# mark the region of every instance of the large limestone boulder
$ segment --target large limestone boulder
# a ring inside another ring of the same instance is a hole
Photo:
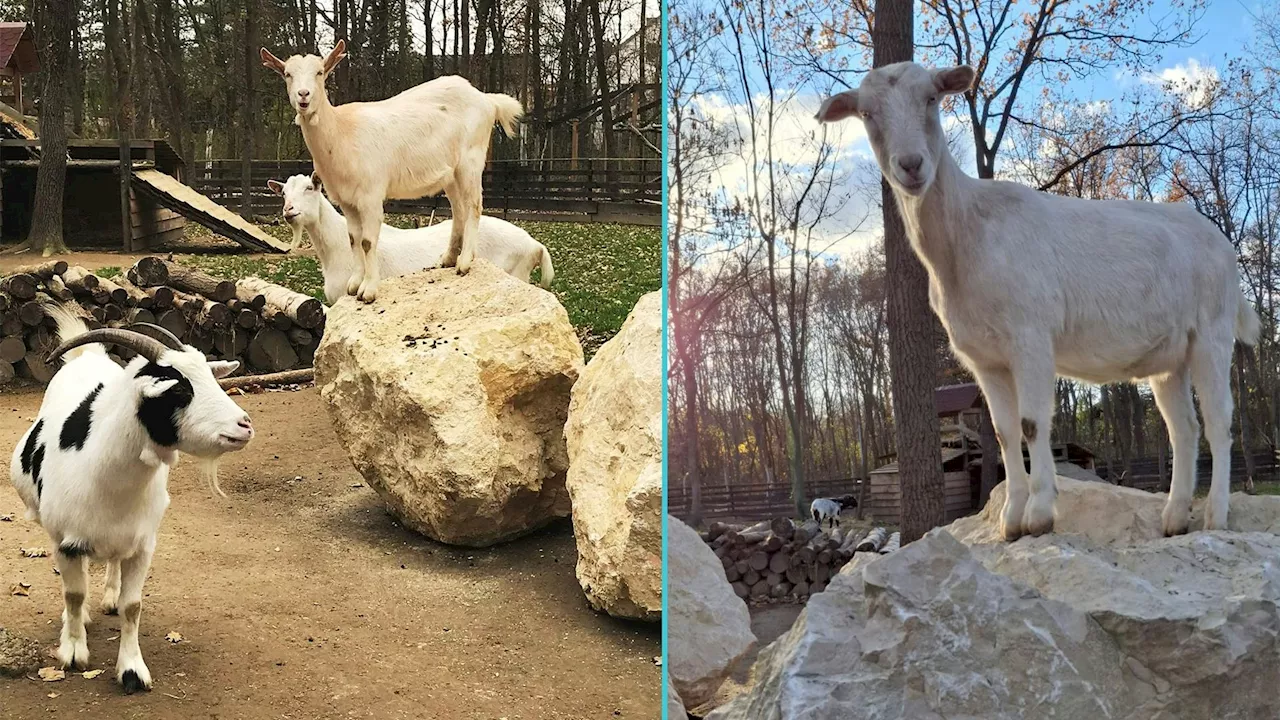
[[[672,684],[686,708],[696,707],[712,699],[717,689],[755,647],[756,639],[750,628],[750,617],[745,603],[735,595],[725,576],[721,562],[693,529],[673,517],[668,517],[668,628],[668,672]]]
[[[618,334],[599,349],[574,386],[565,433],[570,464],[567,479],[578,553],[577,576],[591,605],[614,616],[653,621],[660,620],[662,605],[661,551],[662,463],[662,421],[661,294],[655,291],[640,299]]]
[[[688,715],[680,697],[669,681],[666,686],[666,704],[667,712],[666,716],[667,720],[686,720]]]
[[[361,474],[406,525],[440,542],[469,546],[483,546],[510,540],[569,514],[569,496],[564,484],[568,463],[563,431],[571,389],[582,367],[582,350],[564,308],[551,293],[516,279],[479,259],[465,277],[450,269],[431,270],[383,281],[376,304],[367,305],[346,297],[329,310],[324,338],[316,354],[316,376],[338,436]]]
[[[1230,530],[1161,538],[1159,516],[1165,497],[1107,484],[1059,478],[1057,533],[1007,544],[998,541],[996,523],[1005,488],[998,486],[984,512],[944,527],[888,556],[859,556],[811,601],[790,632],[760,653],[754,689],[713,713],[710,718],[933,720],[945,718],[1025,718],[1154,720],[1280,718],[1280,696],[1274,689],[1280,674],[1280,538],[1272,533],[1280,520],[1280,500],[1233,495]]]

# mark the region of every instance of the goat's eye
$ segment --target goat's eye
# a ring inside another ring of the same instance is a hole
[[[291,79],[291,73],[287,72],[283,74],[286,79]]]
[[[863,120],[871,120],[873,116],[871,112],[867,111],[861,111],[859,114]]]
[[[933,96],[928,100],[928,104],[931,105],[936,104],[938,99],[937,96]]]
[[[323,73],[322,71],[318,71],[314,74],[318,77],[320,77]]]

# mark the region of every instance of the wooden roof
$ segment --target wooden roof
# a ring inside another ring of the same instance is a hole
[[[981,390],[975,382],[941,387],[935,390],[935,404],[938,416],[942,417],[957,414],[966,410],[983,408],[983,401]]]
[[[7,68],[25,74],[33,73],[39,70],[40,65],[33,32],[27,22],[0,22],[0,68]]]
[[[940,457],[943,465],[966,454],[966,450],[953,448],[941,448]],[[896,474],[898,471],[898,463],[895,461],[871,471],[871,475],[882,474]]]
[[[134,170],[132,187],[153,198],[162,205],[228,238],[259,251],[283,253],[288,252],[290,246],[275,239],[253,223],[249,222],[200,193],[158,170]]]

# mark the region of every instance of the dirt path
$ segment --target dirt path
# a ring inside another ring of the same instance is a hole
[[[261,432],[248,451],[225,458],[220,481],[230,499],[220,499],[201,485],[191,464],[181,463],[169,481],[172,500],[145,592],[141,646],[156,683],[153,693],[125,697],[113,678],[119,620],[97,614],[88,635],[92,667],[108,670],[91,681],[76,675],[57,683],[0,679],[0,714],[7,720],[59,717],[260,719],[366,718],[517,719],[659,718],[659,628],[619,622],[590,610],[573,575],[576,553],[568,523],[507,545],[481,551],[438,545],[400,527],[354,470],[336,440],[316,390],[240,397]],[[43,529],[22,519],[22,507],[5,474],[0,486],[0,514],[15,513],[15,522],[0,522],[0,624],[54,647],[60,628],[60,586],[49,559],[22,559],[19,547],[49,547]],[[5,460],[39,408],[38,393],[0,394],[0,455]],[[19,580],[32,584],[30,597],[11,596],[8,588]],[[101,594],[101,568],[93,566],[92,606]],[[171,630],[184,636],[178,645],[164,640]]]

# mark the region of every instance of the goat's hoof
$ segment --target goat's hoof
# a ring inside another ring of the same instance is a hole
[[[1002,523],[1000,530],[1000,534],[1005,542],[1012,542],[1018,540],[1022,535],[1021,523]]]
[[[1187,533],[1189,529],[1189,510],[1172,511],[1167,507],[1162,514],[1162,529],[1164,537],[1173,537]]]
[[[82,639],[77,642],[63,642],[59,647],[56,653],[61,668],[67,670],[82,670],[88,668],[89,660],[89,653],[86,640]]]
[[[104,615],[113,616],[118,615],[118,607],[116,603],[117,602],[104,600],[100,606],[101,611]]]
[[[1219,513],[1215,513],[1212,508],[1212,504],[1210,501],[1206,506],[1204,525],[1204,530],[1228,530],[1227,515],[1225,510]]]
[[[152,690],[152,680],[146,667],[143,664],[141,667],[128,669],[120,673],[119,680],[125,693],[130,695],[142,690]]]
[[[355,296],[358,294],[361,283],[360,278],[354,278],[349,281],[346,287],[346,294],[350,296]]]
[[[376,285],[370,284],[362,284],[359,289],[356,297],[363,302],[367,303],[371,303],[375,301],[377,296],[377,292]]]
[[[455,267],[457,264],[458,256],[446,252],[446,255],[442,256],[440,263],[440,268],[446,268]]]

